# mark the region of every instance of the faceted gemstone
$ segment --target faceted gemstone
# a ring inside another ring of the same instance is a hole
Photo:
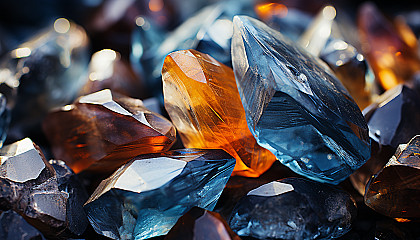
[[[6,146],[0,149],[0,157],[2,164],[0,167],[0,206],[1,210],[7,210],[12,209],[21,215],[32,225],[41,231],[46,237],[53,238],[61,238],[82,235],[88,224],[86,216],[82,210],[82,204],[87,198],[86,194],[82,195],[81,185],[73,182],[70,170],[64,166],[57,166],[59,170],[58,175],[53,166],[45,160],[45,158],[39,149],[29,138],[25,139]]]
[[[309,52],[326,62],[346,88],[354,99],[360,108],[363,109],[370,104],[371,92],[372,85],[374,78],[363,55],[356,50],[343,35],[341,29],[348,29],[347,25],[340,25],[336,17],[336,11],[334,7],[330,6],[325,6],[299,39],[299,43]]]
[[[222,63],[227,65],[231,65],[231,56],[230,51],[232,32],[232,19],[235,14],[245,13],[248,6],[247,1],[226,1],[213,5],[207,6],[186,21],[169,34],[156,51],[152,59],[145,59],[142,63],[142,67],[145,71],[145,78],[149,81],[149,87],[156,95],[161,94],[161,70],[166,56],[170,53],[179,50],[192,49],[209,54]]]
[[[81,95],[85,95],[105,89],[110,89],[110,90],[127,96],[141,99],[147,96],[145,87],[142,82],[142,81],[131,68],[130,64],[126,61],[121,59],[121,55],[119,53],[109,49],[104,49],[93,54],[89,66],[89,75],[88,80],[79,93]]]
[[[180,134],[184,146],[191,148],[222,148],[238,160],[234,170],[234,174],[256,177],[268,169],[276,159],[271,152],[259,146],[247,126],[245,115],[237,89],[232,69],[218,62],[210,56],[194,50],[184,50],[169,54],[166,59],[162,71],[163,89],[165,100],[165,107],[173,122]]]
[[[255,11],[259,18],[272,28],[280,32],[292,40],[297,41],[301,35],[309,25],[313,18],[308,14],[298,9],[292,8],[287,8],[284,4],[278,3],[270,2],[268,3],[260,3],[255,5]]]
[[[234,33],[232,47],[233,65],[238,88],[245,111],[249,128],[260,145],[272,151],[281,162],[297,173],[318,181],[336,184],[348,177],[352,172],[363,164],[370,157],[370,144],[367,125],[359,109],[346,90],[325,65],[317,59],[287,40],[278,32],[256,20],[245,16],[236,16],[234,20]]]
[[[24,43],[14,50],[4,58],[0,64],[0,83],[7,85],[11,88],[18,86],[18,95],[16,106],[13,111],[13,115],[12,128],[14,128],[14,138],[21,138],[30,132],[39,130],[39,125],[42,120],[50,109],[66,104],[73,100],[83,83],[85,78],[85,72],[88,60],[88,39],[84,30],[79,26],[64,19],[57,19],[53,27],[43,32]],[[9,102],[9,95],[5,94],[8,99]]]
[[[175,129],[169,121],[160,115],[152,112],[145,108],[141,100],[131,98],[116,94],[107,89],[81,97],[72,104],[50,113],[44,121],[43,128],[45,133],[51,144],[54,157],[62,160],[77,173],[85,169],[101,172],[111,172],[135,156],[140,154],[164,151],[169,149],[175,140]]]
[[[3,143],[6,138],[7,134],[8,126],[9,128],[10,119],[11,115],[9,107],[8,107],[6,98],[1,92],[0,94],[0,149],[3,145]]]
[[[417,49],[414,49],[408,45],[406,41],[399,35],[398,31],[394,25],[386,19],[372,3],[366,3],[360,8],[358,19],[358,23],[363,49],[371,65],[379,84],[384,90],[388,90],[401,83],[409,81],[416,72],[420,70],[420,59],[417,53]]]
[[[328,239],[340,237],[350,230],[351,224],[355,217],[356,213],[356,208],[355,203],[351,197],[347,192],[333,187],[329,185],[298,178],[288,178],[268,183],[250,191],[248,194],[239,201],[232,214],[229,223],[232,229],[240,236],[251,236],[260,239]]]
[[[370,137],[383,146],[390,146],[395,150],[399,144],[407,143],[412,137],[420,133],[420,93],[404,85],[399,85],[381,95],[373,104],[366,108],[363,112],[368,123]]]
[[[420,200],[420,134],[411,139],[409,143],[400,145],[395,154],[389,161],[382,170],[375,175],[370,181],[366,187],[365,200],[366,205],[380,213],[394,218],[405,219],[416,219],[420,218],[420,210],[419,206]]]
[[[11,210],[0,213],[0,239],[7,240],[45,240],[45,239],[41,232],[40,232],[26,221],[24,218],[17,213]]]
[[[138,156],[123,166],[101,183],[86,203],[84,208],[92,225],[96,232],[113,239],[143,239],[166,234],[181,216],[193,207],[197,206],[209,210],[213,209],[234,167],[235,159],[222,150],[181,149],[173,151]]]
[[[223,240],[241,240],[230,228],[225,220],[218,213],[212,212],[198,207],[194,207],[183,215],[169,232],[165,238],[165,240],[191,240],[200,239]]]

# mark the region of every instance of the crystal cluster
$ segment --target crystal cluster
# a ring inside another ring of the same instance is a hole
[[[26,222],[24,218],[12,210],[1,212],[0,217],[0,239],[9,240],[45,240],[44,236],[34,227]]]
[[[395,154],[384,167],[371,179],[366,188],[365,199],[365,203],[376,211],[383,214],[394,218],[405,219],[416,219],[420,218],[420,211],[419,207],[420,199],[420,135],[417,135],[406,144],[400,145]]]
[[[55,158],[62,160],[77,173],[85,169],[101,172],[111,172],[137,155],[168,150],[175,141],[175,129],[171,123],[163,117],[146,109],[141,100],[130,98],[112,92],[108,89],[80,97],[72,105],[68,105],[50,113],[43,124],[44,131],[50,141]]]
[[[113,239],[143,239],[166,234],[181,216],[195,206],[211,210],[215,207],[216,202],[231,174],[235,164],[235,159],[222,150],[181,149],[172,151],[138,156],[123,166],[107,179],[101,183],[86,203],[84,208],[92,225],[96,232]]]
[[[167,56],[162,70],[163,88],[166,109],[179,132],[184,145],[190,148],[222,148],[238,160],[233,173],[247,176],[258,176],[269,168],[276,159],[271,152],[259,146],[248,128],[232,69],[224,65],[208,55],[192,50],[186,50],[171,53]]]
[[[281,180],[268,183],[250,191],[247,195],[240,200],[233,211],[229,223],[231,228],[241,236],[251,236],[260,239],[329,239],[338,237],[343,235],[350,230],[351,224],[356,215],[356,207],[354,201],[348,193],[344,191],[328,185],[298,178],[287,178]]]
[[[282,163],[301,175],[320,181],[336,184],[348,177],[352,172],[363,164],[370,156],[370,142],[366,123],[359,109],[341,84],[327,68],[316,59],[288,41],[278,32],[268,27],[257,20],[244,16],[235,16],[234,21],[234,33],[232,45],[232,54],[234,71],[249,127],[260,145],[272,151]]]
[[[83,211],[82,206],[87,197],[80,184],[75,178],[73,172],[61,162],[53,161],[52,164],[46,161],[42,153],[39,149],[30,139],[27,138],[17,142],[3,147],[0,151],[1,166],[0,167],[0,206],[1,210],[12,210],[18,213],[26,219],[29,223],[37,228],[46,236],[50,238],[77,236],[83,234],[88,225],[87,217]]]

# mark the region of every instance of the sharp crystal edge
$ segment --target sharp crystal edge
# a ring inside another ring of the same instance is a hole
[[[260,21],[244,16],[234,16],[234,33],[232,43],[232,57],[234,72],[242,102],[245,109],[248,125],[259,144],[273,152],[281,162],[297,173],[317,181],[337,184],[346,178],[356,169],[365,163],[370,156],[370,143],[367,125],[359,109],[347,91],[328,68],[318,59],[312,56],[296,45],[285,39],[282,34],[270,28]]]

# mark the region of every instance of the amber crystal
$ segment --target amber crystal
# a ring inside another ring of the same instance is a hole
[[[77,173],[88,168],[93,171],[109,172],[114,170],[132,158],[140,154],[153,153],[168,150],[174,142],[176,133],[172,123],[158,114],[152,112],[145,108],[141,100],[131,98],[116,94],[107,89],[77,99],[72,105],[68,105],[49,114],[43,124],[43,129],[52,146],[52,151],[55,157],[64,161]]]
[[[240,98],[232,69],[218,62],[210,56],[194,50],[185,50],[172,53],[166,57],[162,71],[163,87],[166,109],[179,132],[184,145],[189,148],[222,148],[237,159],[234,174],[256,177],[268,169],[276,159],[271,152],[259,146],[248,128],[243,107]]]
[[[380,85],[384,90],[388,90],[396,86],[397,84],[406,82],[410,80],[416,72],[420,70],[420,59],[415,49],[408,44],[405,37],[407,33],[401,36],[401,27],[397,27],[386,19],[373,4],[368,3],[363,5],[359,13],[358,22],[363,49]],[[410,30],[405,27],[405,32]]]
[[[365,200],[366,205],[380,213],[400,220],[407,219],[420,219],[420,135],[416,135],[408,144],[401,144],[398,148],[396,153],[389,161],[382,170],[373,177],[366,187]]]

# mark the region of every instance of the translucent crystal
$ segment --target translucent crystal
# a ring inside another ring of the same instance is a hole
[[[90,221],[96,232],[113,239],[143,239],[166,234],[181,216],[193,207],[197,206],[209,210],[213,209],[234,167],[235,159],[222,150],[182,149],[168,152],[144,155],[138,156],[123,166],[107,179],[102,182],[86,203],[84,208],[88,215]]]
[[[233,65],[238,88],[245,111],[249,128],[256,138],[259,144],[273,152],[281,162],[297,173],[318,181],[327,182],[336,184],[346,178],[370,157],[370,142],[368,135],[367,125],[359,109],[346,90],[325,65],[297,46],[289,42],[278,32],[256,20],[245,16],[235,16],[234,21],[234,33],[232,47]]]
[[[418,204],[420,201],[420,135],[416,135],[406,144],[401,144],[398,148],[395,154],[389,161],[382,170],[377,173],[370,181],[366,187],[365,200],[366,205],[380,213],[394,218],[405,219],[418,219],[420,216],[420,211]]]
[[[184,146],[191,148],[222,148],[238,160],[234,170],[234,174],[257,177],[269,168],[276,159],[270,151],[259,146],[247,126],[245,115],[237,89],[234,75],[232,69],[224,65],[208,55],[192,50],[185,50],[171,53],[166,57],[162,72],[165,107],[173,122],[180,134]]]
[[[194,207],[182,216],[168,233],[164,240],[190,240],[201,239],[224,240],[241,240],[230,228],[226,221],[218,213],[212,212],[198,207]]]
[[[355,202],[347,192],[328,185],[304,179],[296,178],[287,178],[281,180],[268,183],[252,190],[238,202],[229,220],[229,224],[234,231],[240,236],[251,236],[260,239],[329,239],[338,237],[350,230],[352,221],[356,218],[356,209]]]
[[[111,92],[109,88],[95,93],[81,97],[75,101],[73,105],[68,105],[50,113],[44,121],[43,126],[44,131],[52,146],[52,151],[55,157],[64,161],[77,173],[85,169],[101,172],[112,172],[135,156],[141,154],[164,151],[169,149],[175,141],[175,128],[167,119],[158,114],[152,112],[145,108],[141,100],[127,97]]]
[[[37,228],[46,236],[50,238],[59,238],[77,236],[83,234],[88,224],[87,218],[82,209],[82,205],[87,198],[87,195],[82,188],[80,183],[75,180],[72,171],[62,163],[54,167],[46,161],[42,153],[39,149],[29,138],[25,139],[3,147],[0,151],[1,166],[0,167],[0,206],[1,210],[7,210],[12,209],[24,217],[29,223]],[[59,169],[57,174],[55,168]],[[55,165],[59,163],[51,162]]]

